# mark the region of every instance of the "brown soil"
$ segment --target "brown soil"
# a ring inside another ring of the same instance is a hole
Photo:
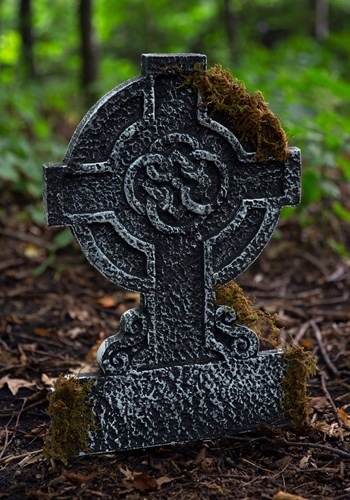
[[[13,499],[142,498],[214,499],[221,498],[244,499],[350,499],[350,310],[349,301],[350,279],[350,262],[335,255],[324,248],[316,234],[312,234],[313,246],[300,240],[306,235],[291,224],[280,226],[280,239],[274,239],[257,262],[239,279],[239,283],[258,306],[271,313],[277,313],[284,339],[294,338],[297,343],[316,354],[319,361],[319,373],[309,382],[310,410],[307,425],[298,431],[266,427],[253,434],[226,437],[219,440],[81,458],[66,465],[48,460],[42,455],[43,437],[48,425],[47,394],[58,374],[97,370],[93,357],[100,340],[117,331],[121,313],[138,302],[137,295],[117,290],[87,264],[78,249],[71,246],[58,252],[55,259],[45,272],[36,277],[39,267],[50,254],[50,246],[57,231],[46,229],[18,219],[20,209],[11,202],[6,204],[0,219],[0,463],[0,497]]]

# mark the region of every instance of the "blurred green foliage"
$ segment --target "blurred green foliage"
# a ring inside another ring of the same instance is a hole
[[[219,62],[245,83],[249,91],[261,90],[289,136],[291,145],[301,147],[303,155],[303,202],[297,209],[285,209],[284,216],[297,213],[301,224],[313,223],[313,208],[317,203],[326,217],[330,215],[350,223],[350,207],[345,205],[341,192],[342,183],[350,182],[350,39],[348,27],[350,19],[350,4],[348,0],[329,1],[329,35],[319,41],[315,35],[315,1],[293,0],[180,0],[117,0],[95,0],[93,21],[99,48],[100,75],[94,89],[101,96],[117,84],[139,73],[140,53],[145,52],[201,52],[207,54],[209,66]],[[18,29],[18,4],[12,0],[1,0],[0,5],[0,182],[6,189],[29,195],[34,204],[41,198],[41,164],[45,161],[60,161],[64,155],[64,149],[75,126],[87,109],[80,83],[81,56],[77,13],[78,3],[70,0],[36,0],[32,2],[33,12],[32,26],[34,37],[33,51],[37,77],[30,80],[23,70],[23,57]],[[33,217],[39,218],[38,211],[32,210]]]

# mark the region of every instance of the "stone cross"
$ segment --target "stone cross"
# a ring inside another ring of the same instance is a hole
[[[128,449],[220,436],[254,428],[261,422],[271,423],[283,420],[281,405],[283,366],[282,352],[276,350],[260,352],[258,336],[246,326],[237,324],[234,309],[215,305],[215,285],[227,283],[245,270],[258,256],[268,241],[276,225],[282,206],[298,204],[300,194],[300,151],[291,147],[288,159],[283,162],[271,158],[263,164],[255,161],[253,153],[246,152],[233,133],[218,118],[215,122],[208,114],[196,89],[182,84],[183,75],[190,73],[196,64],[206,69],[206,56],[198,54],[147,54],[142,56],[142,75],[117,87],[101,99],[85,116],[73,136],[63,163],[44,165],[46,217],[49,225],[70,226],[87,259],[108,279],[117,285],[141,293],[141,306],[122,315],[119,333],[105,340],[97,353],[101,372],[94,380],[90,396],[97,425],[89,437],[89,448],[94,452]]]

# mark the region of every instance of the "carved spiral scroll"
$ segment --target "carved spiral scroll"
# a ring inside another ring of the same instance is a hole
[[[97,360],[102,370],[106,375],[111,374],[123,373],[132,365],[133,359],[139,351],[145,348],[146,344],[146,337],[148,326],[148,322],[143,310],[142,308],[137,309],[131,309],[127,311],[122,315],[120,325],[120,330],[119,334],[108,338],[102,343],[97,354]]]
[[[260,342],[255,332],[243,325],[236,324],[236,315],[235,310],[227,306],[219,306],[216,311],[216,327],[223,333],[229,336],[230,340],[229,344],[232,357],[240,359],[247,359],[255,356],[259,353]]]

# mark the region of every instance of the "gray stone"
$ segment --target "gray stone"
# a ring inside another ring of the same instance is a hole
[[[262,165],[254,160],[254,153],[246,152],[233,133],[221,123],[210,118],[196,89],[184,85],[176,68],[190,73],[196,63],[206,68],[206,57],[198,54],[160,55],[148,54],[142,56],[142,75],[117,87],[101,99],[85,116],[73,136],[63,163],[44,165],[45,212],[48,225],[70,226],[87,259],[110,281],[127,289],[141,292],[141,307],[126,312],[121,319],[120,332],[104,341],[98,352],[101,373],[96,377],[90,394],[98,429],[90,434],[89,445],[93,453],[152,446],[215,437],[251,429],[262,423],[277,423],[283,420],[281,405],[283,366],[283,356],[280,350],[260,351],[258,336],[251,330],[236,323],[235,311],[228,307],[215,305],[214,285],[227,283],[245,270],[258,256],[272,235],[282,206],[298,204],[300,195],[300,150],[290,147],[290,155],[284,163],[271,158]]]

